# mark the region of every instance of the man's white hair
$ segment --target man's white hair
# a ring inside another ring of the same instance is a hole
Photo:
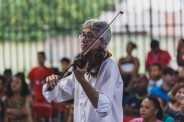
[[[87,20],[83,25],[83,29],[88,28],[94,30],[98,36],[102,33],[105,29],[106,28],[109,26],[107,22],[106,21],[102,21],[95,19],[89,19],[91,20]],[[110,26],[106,31],[101,37],[102,38],[105,40],[106,40],[107,44],[108,45],[111,39],[111,33]]]

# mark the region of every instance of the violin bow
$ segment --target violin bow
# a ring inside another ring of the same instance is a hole
[[[118,16],[123,14],[125,12],[121,11],[113,18],[113,19],[104,30],[100,33],[95,41],[93,41],[93,42],[88,48],[83,51],[80,55],[86,55],[90,50],[102,36],[107,30],[110,26],[116,19]],[[65,75],[61,76],[62,75],[58,76],[58,80],[57,83],[59,83],[59,80],[67,76],[67,75],[69,71],[68,70],[74,65],[72,64],[74,63],[70,64],[66,70],[65,69],[64,74]]]

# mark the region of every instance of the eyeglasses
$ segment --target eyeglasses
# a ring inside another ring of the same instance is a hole
[[[87,35],[86,33],[86,35],[82,33],[82,34],[79,35],[79,39],[82,39],[80,40],[85,39],[87,41],[91,41],[92,39],[96,39],[97,37],[93,35],[88,35],[90,34]]]

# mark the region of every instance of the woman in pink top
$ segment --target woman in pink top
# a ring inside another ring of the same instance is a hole
[[[142,103],[141,105],[140,112],[140,116],[141,116],[140,118],[136,118],[130,121],[131,122],[162,122],[163,114],[162,110],[160,106],[160,104],[157,98],[153,96],[148,96],[150,97],[145,98]]]

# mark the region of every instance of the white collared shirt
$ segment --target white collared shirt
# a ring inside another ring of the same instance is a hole
[[[152,79],[150,79],[148,86],[148,91],[150,91],[153,87],[162,85],[163,79],[161,78],[157,80],[156,81]]]
[[[86,73],[85,76],[86,80],[99,92],[98,106],[97,109],[94,108],[87,96],[82,88],[80,84],[76,79],[74,73],[73,73],[69,76],[61,80],[55,88],[51,91],[46,90],[46,83],[43,87],[43,94],[47,101],[49,102],[53,101],[58,102],[60,102],[75,98],[74,99],[74,122],[122,122],[123,120],[122,100],[123,86],[123,82],[120,75],[118,68],[116,64],[112,59],[108,58],[102,64],[98,73],[97,77],[90,77],[90,79]]]

